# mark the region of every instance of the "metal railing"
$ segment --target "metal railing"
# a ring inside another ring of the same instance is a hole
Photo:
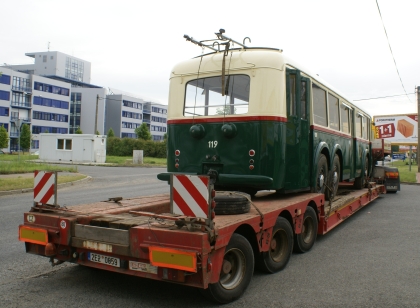
[[[29,102],[20,102],[12,101],[11,104],[11,106],[16,107],[31,108],[31,103]]]

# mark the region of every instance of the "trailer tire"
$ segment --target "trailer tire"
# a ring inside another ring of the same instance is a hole
[[[219,282],[209,285],[207,289],[201,289],[200,291],[206,298],[221,304],[232,302],[242,296],[251,281],[254,269],[254,256],[252,247],[246,238],[239,234],[234,233],[230,241],[225,250],[222,267],[219,279]]]
[[[303,220],[302,228],[302,232],[299,234],[295,234],[294,239],[294,251],[298,253],[304,253],[309,251],[313,246],[316,240],[318,227],[318,221],[317,216],[315,211],[312,207],[308,206],[305,212]]]
[[[293,248],[293,231],[291,226],[288,220],[282,217],[278,217],[275,225],[273,229],[271,238],[270,247],[269,251],[260,253],[257,258],[257,265],[260,270],[270,273],[274,273],[280,271],[286,267],[289,261]]]

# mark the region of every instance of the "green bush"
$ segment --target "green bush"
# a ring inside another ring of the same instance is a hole
[[[148,157],[167,158],[166,142],[157,142],[146,140],[129,138],[107,137],[107,155],[114,156],[132,156],[134,150],[143,150],[143,156]]]

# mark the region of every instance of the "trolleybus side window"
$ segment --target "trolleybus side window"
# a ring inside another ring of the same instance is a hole
[[[348,106],[344,104],[341,104],[340,108],[341,124],[341,131],[345,133],[350,133],[350,120],[349,122],[350,117],[349,116],[350,110]]]
[[[222,80],[221,76],[202,78],[190,81],[187,83],[186,88],[184,111],[184,116],[208,116],[221,115],[242,114],[246,114],[248,111],[250,84],[250,77],[246,75],[227,75],[225,78],[225,95],[222,95]]]
[[[290,74],[289,77],[289,87],[288,91],[289,97],[289,113],[287,114],[295,116],[297,115],[296,92],[296,75],[294,74]]]
[[[362,138],[362,118],[361,120],[362,116],[360,114],[356,114],[355,129],[356,127],[356,137],[358,138]]]
[[[362,120],[362,138],[364,139],[368,139],[368,128],[366,116],[365,118],[363,115]]]
[[[307,95],[307,82],[306,80],[302,80],[301,83],[301,89],[300,94],[301,92],[300,103],[300,107],[301,119],[306,119],[307,117],[306,105]]]
[[[338,98],[329,93],[328,95],[329,117],[329,127],[336,130],[339,130],[339,102]]]
[[[320,87],[313,83],[312,85],[313,101],[313,111],[314,123],[320,125],[327,126],[327,112],[326,95],[326,91],[320,88]]]

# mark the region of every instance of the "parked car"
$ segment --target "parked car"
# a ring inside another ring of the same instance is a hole
[[[0,151],[0,155],[4,154],[6,153],[1,150]]]
[[[384,160],[387,161],[391,161],[392,159],[390,155],[386,155],[388,156],[385,156]]]

